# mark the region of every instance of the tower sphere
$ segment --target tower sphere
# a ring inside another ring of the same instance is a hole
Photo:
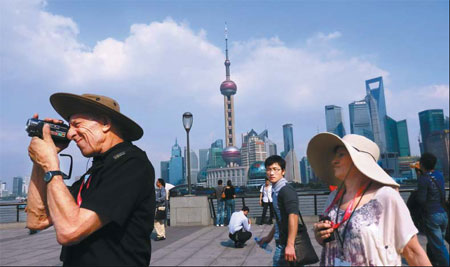
[[[239,163],[240,159],[240,151],[237,147],[233,146],[229,146],[225,148],[222,153],[222,157],[227,164],[232,163]]]
[[[237,88],[236,83],[230,80],[227,80],[223,82],[222,83],[220,86],[220,90],[222,95],[230,96],[236,94]]]

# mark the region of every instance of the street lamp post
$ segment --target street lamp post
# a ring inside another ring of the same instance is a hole
[[[185,112],[182,117],[183,125],[186,131],[187,135],[187,170],[188,194],[191,195],[192,193],[191,186],[191,182],[190,163],[190,149],[189,136],[189,132],[192,126],[193,121],[193,117],[192,113],[188,112]]]

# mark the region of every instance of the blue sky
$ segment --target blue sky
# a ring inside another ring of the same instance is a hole
[[[325,131],[324,105],[333,104],[344,107],[345,130],[349,131],[348,104],[365,96],[364,80],[379,76],[384,78],[388,114],[396,120],[407,119],[412,153],[418,154],[417,136],[419,132],[418,111],[440,107],[447,116],[449,112],[449,1],[124,1],[8,1],[0,1],[1,12],[0,39],[1,72],[0,83],[1,90],[0,179],[10,183],[13,176],[28,176],[31,166],[26,150],[29,140],[23,130],[26,119],[36,112],[46,116],[56,116],[47,99],[53,92],[94,93],[109,95],[118,100],[124,113],[139,122],[145,131],[144,138],[136,143],[148,153],[159,175],[159,161],[168,159],[175,137],[185,146],[185,134],[181,124],[181,113],[191,111],[194,115],[191,143],[192,149],[207,148],[215,139],[223,138],[223,102],[218,88],[224,77],[224,21],[228,23],[230,45],[231,77],[239,85],[235,100],[237,141],[240,145],[240,134],[254,129],[259,132],[267,128],[271,139],[277,143],[279,153],[282,149],[282,124],[293,123],[295,148],[299,157],[304,156],[308,140],[319,131]],[[79,175],[84,171],[86,163],[73,143],[67,150],[76,157],[74,174]]]

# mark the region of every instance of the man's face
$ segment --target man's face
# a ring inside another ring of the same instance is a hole
[[[285,172],[286,171],[282,170],[278,163],[275,163],[267,167],[266,168],[266,175],[269,180],[272,184],[274,184],[280,180],[284,176]]]
[[[248,215],[249,211],[243,211],[243,213],[246,217]]]
[[[70,117],[70,127],[67,135],[68,139],[75,141],[83,156],[88,157],[94,156],[98,154],[102,153],[102,146],[106,138],[105,129],[105,125],[100,120],[96,119],[91,116],[84,114],[75,114]]]

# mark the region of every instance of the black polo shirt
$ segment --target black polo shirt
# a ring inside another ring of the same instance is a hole
[[[287,184],[281,188],[278,194],[277,200],[280,213],[281,216],[279,224],[280,237],[279,238],[281,244],[286,245],[287,243],[288,232],[289,216],[291,214],[299,214],[299,204],[298,200],[297,193],[291,185]]]
[[[82,200],[81,207],[95,212],[101,217],[108,218],[108,223],[77,244],[70,246],[62,246],[61,259],[66,266],[131,265],[149,265],[151,256],[151,249],[150,236],[153,229],[153,224],[155,209],[155,195],[154,184],[155,176],[154,169],[147,157],[145,152],[128,142],[124,142],[115,146],[103,154],[94,158],[91,177],[88,188],[85,183],[81,193]],[[70,191],[76,201],[84,176],[70,187]]]

